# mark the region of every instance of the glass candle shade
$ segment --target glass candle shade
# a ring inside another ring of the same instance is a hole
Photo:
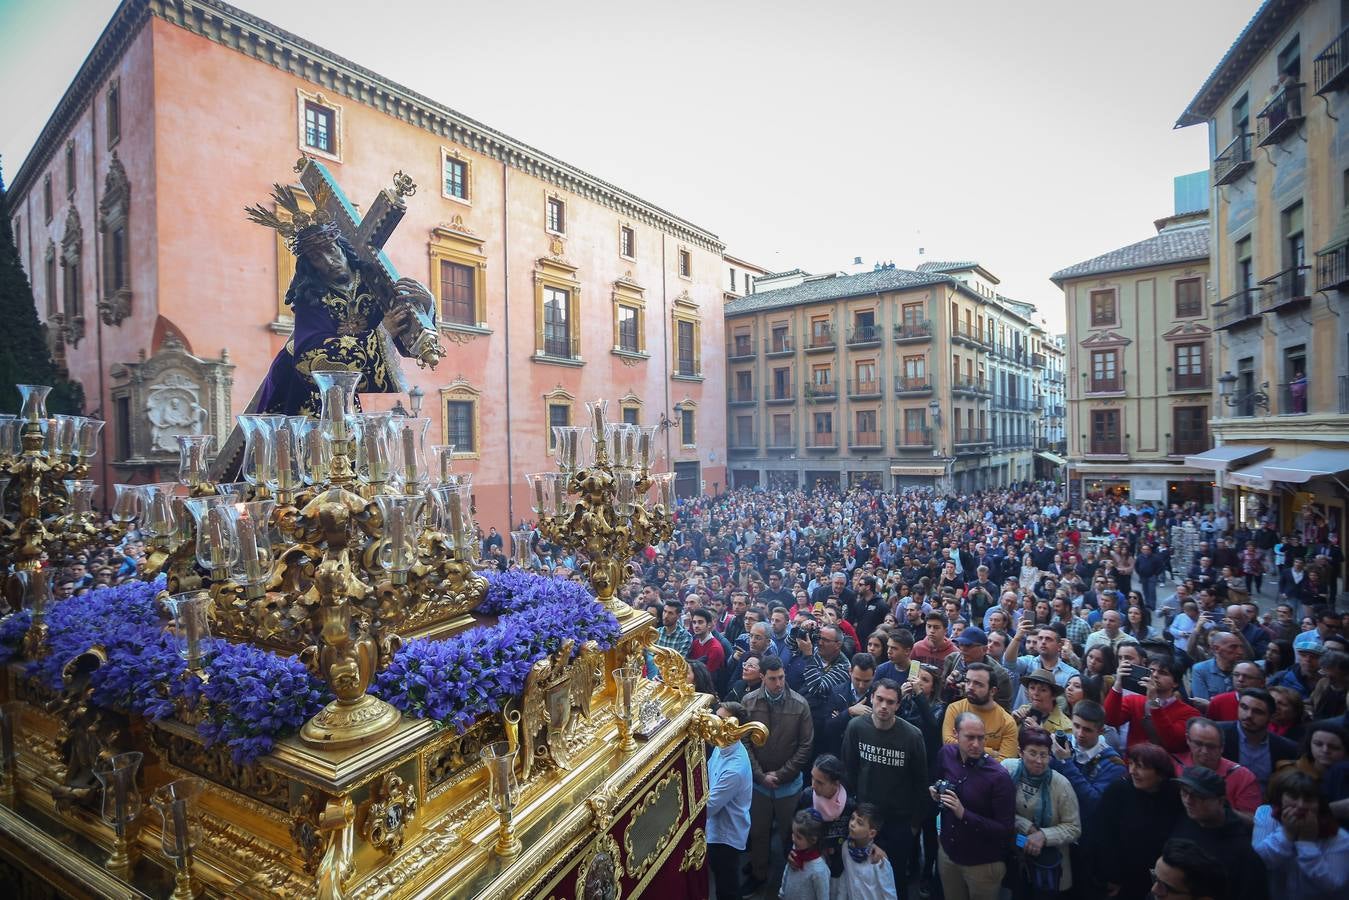
[[[526,528],[510,532],[512,541],[512,559],[522,567],[527,567],[531,559],[531,544],[532,532]]]
[[[591,430],[585,427],[565,426],[553,426],[555,460],[560,470],[570,473],[589,467],[594,462],[594,442],[590,440]]]
[[[388,482],[395,465],[392,415],[388,413],[365,413],[355,417],[356,431],[356,466],[358,479],[367,484],[383,484]]]
[[[610,423],[606,428],[606,442],[611,463],[614,468],[632,468],[639,467],[638,442],[640,431],[637,426],[625,423]]]
[[[554,508],[553,499],[551,495],[553,488],[552,473],[532,473],[525,476],[529,488],[532,511],[538,516],[551,515]]]
[[[573,510],[573,504],[570,497],[570,491],[571,475],[565,472],[547,473],[552,483],[551,496],[553,505],[549,515],[557,517],[569,517]]]
[[[81,459],[87,461],[97,456],[101,443],[101,436],[105,423],[102,419],[85,418],[81,424],[77,438],[78,446],[77,452]]]
[[[58,448],[60,439],[60,424],[54,416],[42,422],[44,439],[43,452],[54,462],[59,456]]]
[[[614,476],[615,498],[615,511],[620,518],[626,519],[631,517],[636,499],[636,487],[637,473],[630,469],[625,468],[615,471]]]
[[[585,403],[587,410],[587,420],[596,436],[601,436],[605,434],[605,429],[608,399],[597,399]]]
[[[124,523],[129,523],[138,518],[141,513],[143,496],[137,485],[117,484],[113,486],[115,493],[111,517],[115,522]]]
[[[395,426],[399,428],[399,440],[401,475],[404,490],[408,493],[414,493],[429,482],[431,475],[431,465],[427,442],[428,433],[431,422],[429,418],[395,418]]]
[[[622,667],[612,671],[616,688],[615,711],[624,721],[631,722],[634,698],[637,685],[641,677],[641,669],[634,667]]]
[[[11,414],[0,414],[0,459],[7,461],[11,460],[18,455],[21,449],[20,444],[20,436],[24,422],[16,416]]]
[[[206,570],[228,569],[238,558],[237,534],[231,529],[229,518],[233,503],[238,502],[236,497],[214,496],[187,499],[184,503],[196,526],[195,552],[198,563]]]
[[[108,825],[112,826],[118,835],[122,834],[126,827],[138,817],[142,806],[142,796],[135,782],[144,755],[138,751],[131,751],[96,760],[92,771],[102,787],[101,817]]]
[[[311,426],[312,420],[305,416],[280,417],[274,429],[272,443],[274,462],[266,485],[273,491],[293,492],[301,488],[305,483],[307,451],[306,444],[306,435]]]
[[[75,453],[78,447],[78,434],[83,422],[83,417],[64,415],[55,415],[53,419],[56,434],[53,442],[55,455],[63,460],[67,459]]]
[[[10,577],[17,582],[17,588],[21,598],[22,607],[30,612],[32,622],[36,623],[42,621],[53,600],[53,577],[47,569],[17,570]]]
[[[69,500],[69,512],[74,515],[86,515],[92,512],[92,497],[97,488],[97,484],[91,480],[79,480],[67,479],[63,481]]]
[[[191,853],[201,840],[201,828],[199,818],[199,797],[205,787],[205,782],[198,778],[184,778],[166,784],[155,790],[150,799],[163,818],[162,839],[162,850],[168,857],[178,859]]]
[[[232,504],[227,520],[238,546],[238,555],[230,569],[231,576],[235,581],[248,585],[262,584],[269,575],[272,562],[271,532],[269,522],[275,503],[272,499]]]
[[[31,424],[45,422],[47,418],[46,405],[46,399],[52,388],[50,386],[20,384],[16,385],[21,397],[21,410],[19,417],[23,422]]]
[[[165,482],[139,486],[144,502],[141,518],[141,530],[151,537],[169,538],[174,532],[177,524],[174,503],[174,497],[178,486],[176,482]]]
[[[215,486],[218,495],[229,499],[231,503],[242,502],[250,493],[251,486],[248,482],[240,481],[241,482],[219,483]]]
[[[173,595],[168,599],[167,606],[173,617],[171,633],[178,654],[193,668],[198,667],[203,659],[211,652],[213,644],[209,619],[212,602],[209,594],[204,591],[192,591]]]
[[[237,417],[246,437],[242,468],[242,477],[254,486],[264,486],[275,480],[276,452],[275,445],[277,433],[286,423],[286,417],[277,415],[245,415]]]
[[[518,751],[512,748],[508,741],[498,741],[484,746],[480,752],[480,756],[489,774],[489,801],[494,811],[500,813],[512,811],[518,802],[518,785],[515,774],[515,763]]]
[[[651,476],[652,485],[651,489],[653,502],[668,512],[672,512],[674,507],[674,473],[660,473]]]
[[[477,543],[477,539],[473,524],[471,486],[463,483],[436,487],[436,494],[441,514],[440,529],[448,538],[453,547],[470,558]]]
[[[355,393],[363,373],[357,371],[316,371],[311,373],[318,391],[320,400],[319,430],[322,436],[329,441],[345,441],[351,439],[350,420],[356,414]]]
[[[419,524],[424,498],[421,494],[380,494],[375,499],[380,509],[384,524],[383,533],[385,542],[380,551],[380,564],[387,571],[400,573],[408,571],[418,559],[417,543],[419,534]]]
[[[305,454],[306,458],[304,475],[306,486],[320,486],[326,484],[329,478],[332,458],[332,445],[330,439],[325,437],[321,423],[315,421],[304,434]]]
[[[649,471],[654,458],[654,450],[656,443],[657,425],[638,426],[637,457],[638,455],[637,466],[643,471]]]
[[[177,478],[179,483],[190,488],[195,488],[209,481],[209,467],[215,451],[215,435],[200,434],[198,435],[178,435],[177,440],[179,447],[179,465]]]
[[[449,482],[449,477],[453,469],[453,460],[456,446],[452,444],[444,444],[431,446],[433,468],[436,474],[437,483],[443,484]]]

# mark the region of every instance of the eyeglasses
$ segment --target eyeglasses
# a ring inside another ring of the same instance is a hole
[[[1175,897],[1192,896],[1191,892],[1175,887],[1166,882],[1161,880],[1158,876],[1155,869],[1150,869],[1150,875],[1154,888],[1154,896],[1167,897]],[[1160,887],[1162,891],[1156,892],[1155,887]]]

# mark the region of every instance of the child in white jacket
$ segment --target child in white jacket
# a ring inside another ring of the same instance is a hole
[[[883,824],[879,811],[873,804],[861,803],[856,808],[849,822],[849,836],[844,846],[844,867],[842,896],[848,900],[898,900],[893,868],[889,860],[882,855],[879,862],[871,862],[873,846],[876,836]]]

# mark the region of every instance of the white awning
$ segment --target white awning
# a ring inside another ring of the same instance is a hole
[[[1319,450],[1310,452],[1290,460],[1278,460],[1268,463],[1265,468],[1266,477],[1273,481],[1281,481],[1294,484],[1302,484],[1316,477],[1334,476],[1349,469],[1349,449],[1344,450]]]
[[[890,474],[900,476],[923,477],[941,477],[945,475],[945,465],[890,465]]]
[[[1224,472],[1241,463],[1269,451],[1269,447],[1264,445],[1228,444],[1208,450],[1202,453],[1185,457],[1185,465],[1191,467],[1212,470],[1216,472]]]
[[[1050,463],[1055,466],[1065,466],[1067,462],[1065,458],[1049,451],[1037,451],[1034,455]]]
[[[1269,460],[1226,473],[1226,480],[1234,485],[1268,491],[1273,489],[1273,485],[1267,476],[1266,466],[1277,464],[1278,460]]]

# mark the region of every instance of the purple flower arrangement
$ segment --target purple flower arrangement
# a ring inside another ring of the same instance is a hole
[[[203,713],[197,730],[208,746],[224,743],[237,764],[246,765],[271,751],[276,740],[296,731],[332,697],[298,660],[247,645],[219,641],[206,664],[207,680],[185,675],[185,665],[165,630],[167,620],[156,597],[164,590],[163,578],[150,582],[129,582],[58,602],[47,611],[49,653],[26,666],[25,674],[59,691],[63,666],[92,646],[103,646],[108,661],[90,676],[94,704],[156,720],[173,717],[180,702]],[[616,620],[582,585],[563,579],[510,572],[489,575],[489,596],[480,609],[501,615],[496,625],[475,628],[442,641],[414,640],[403,646],[370,690],[413,718],[430,718],[463,731],[481,714],[500,711],[503,702],[522,691],[531,665],[569,640],[594,640],[607,649],[620,634]],[[0,619],[0,664],[17,657],[30,619],[25,611]]]
[[[412,640],[397,651],[388,667],[378,675],[371,691],[413,718],[429,718],[462,732],[481,714],[499,712],[504,701],[521,693],[533,662],[558,649],[567,638],[580,643],[592,639],[607,649],[619,635],[617,620],[581,586],[569,581],[517,572],[489,575],[489,595],[479,611],[490,602],[492,611],[506,612],[494,626],[477,628],[442,641]]]

